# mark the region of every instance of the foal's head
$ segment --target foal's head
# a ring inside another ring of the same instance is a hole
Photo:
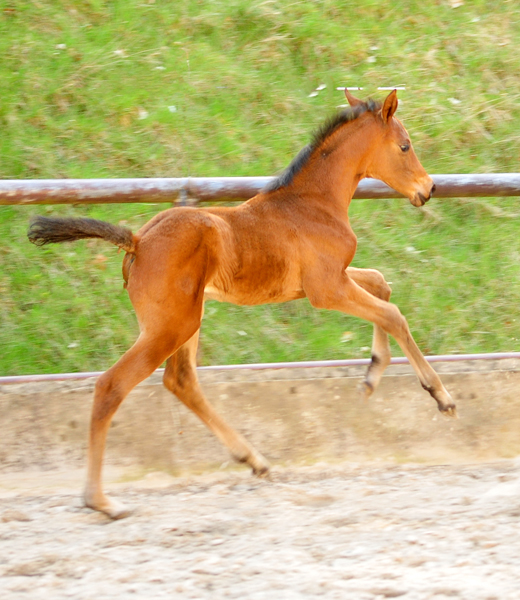
[[[383,181],[388,185],[409,198],[411,203],[415,206],[421,206],[428,201],[435,189],[434,183],[419,161],[415,153],[407,131],[399,120],[394,117],[398,105],[396,89],[388,95],[380,109],[373,114],[375,123],[381,130],[380,142],[374,145],[369,155],[366,175]],[[345,94],[350,105],[354,107],[364,103],[345,90]]]

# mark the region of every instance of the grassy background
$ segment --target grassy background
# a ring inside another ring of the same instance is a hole
[[[190,0],[175,4],[167,0],[0,0],[0,178],[29,178],[271,175],[279,172],[308,141],[311,133],[344,100],[336,85],[363,85],[360,95],[380,97],[377,86],[406,85],[398,113],[410,132],[418,155],[430,173],[499,172],[520,170],[520,8],[517,1],[473,1],[424,0],[420,2],[319,0],[310,1]],[[424,353],[478,352],[518,350],[520,335],[520,210],[517,199],[433,200],[423,209],[414,209],[406,200],[353,201],[350,217],[360,243],[354,266],[379,268],[393,284],[393,299],[407,317]],[[120,274],[121,257],[113,247],[93,241],[38,250],[25,240],[28,218],[37,213],[86,215],[138,227],[164,206],[136,205],[0,208],[0,375],[106,369],[136,339],[137,325]],[[312,310],[306,300],[282,305],[245,308],[207,302],[202,345],[203,364],[354,357],[369,356],[371,325],[336,313]],[[308,96],[320,83],[328,86],[315,97]]]

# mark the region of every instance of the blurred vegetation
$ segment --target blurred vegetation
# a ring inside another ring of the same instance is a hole
[[[336,86],[363,86],[360,96],[384,97],[377,87],[405,85],[398,114],[410,131],[418,155],[430,173],[503,172],[520,170],[520,6],[517,1],[451,0],[345,2],[338,0],[299,1],[189,0],[177,4],[164,0],[0,0],[0,177],[5,179],[114,177],[271,175],[281,171],[308,140],[313,130],[345,100]],[[518,199],[432,200],[424,209],[414,209],[406,200],[354,201],[349,212],[359,240],[355,266],[379,268],[393,284],[394,299],[408,319],[418,343],[426,354],[517,350],[520,337],[520,247]],[[32,214],[86,215],[138,227],[165,206],[136,204],[120,206],[0,207],[0,375],[105,369],[134,342],[138,329],[120,274],[121,257],[112,246],[94,241],[39,249],[26,242],[26,227]],[[282,305],[248,308],[208,302],[203,328],[202,360],[205,364],[355,357],[369,355],[371,325],[343,315],[312,309],[305,300]],[[316,95],[310,95],[321,84],[327,86]]]

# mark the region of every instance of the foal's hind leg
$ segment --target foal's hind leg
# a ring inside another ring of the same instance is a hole
[[[390,364],[391,355],[390,351],[389,336],[380,326],[374,323],[373,328],[373,339],[371,357],[371,362],[368,368],[365,379],[361,385],[361,391],[364,397],[368,399],[375,390],[379,384],[386,367]],[[391,293],[391,289],[384,277],[379,271],[371,269],[361,269],[350,267],[347,270],[347,275],[361,287],[376,297],[389,302]]]
[[[175,348],[175,340],[153,337],[142,334],[136,342],[115,365],[98,378],[95,388],[94,402],[92,410],[88,458],[88,470],[86,487],[84,493],[84,501],[86,506],[105,513],[112,518],[122,518],[129,512],[124,505],[106,496],[102,489],[101,478],[102,464],[107,433],[113,416],[121,403],[130,391],[139,383],[152,374]]]
[[[267,473],[270,466],[267,460],[237,432],[226,423],[204,396],[200,387],[196,372],[196,353],[199,335],[199,331],[168,359],[164,375],[164,385],[169,390],[182,402],[198,416],[217,437],[230,451],[235,460],[249,464],[253,470],[254,474],[261,475]]]

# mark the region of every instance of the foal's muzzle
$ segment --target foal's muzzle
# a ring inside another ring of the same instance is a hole
[[[428,197],[424,196],[421,192],[416,192],[416,193],[411,201],[412,204],[417,207],[421,207],[422,206],[429,200],[430,196],[428,194]]]
[[[423,206],[433,195],[434,192],[436,188],[435,184],[432,183],[432,185],[428,195],[425,196],[422,192],[416,192],[412,201],[412,204],[417,207]]]

